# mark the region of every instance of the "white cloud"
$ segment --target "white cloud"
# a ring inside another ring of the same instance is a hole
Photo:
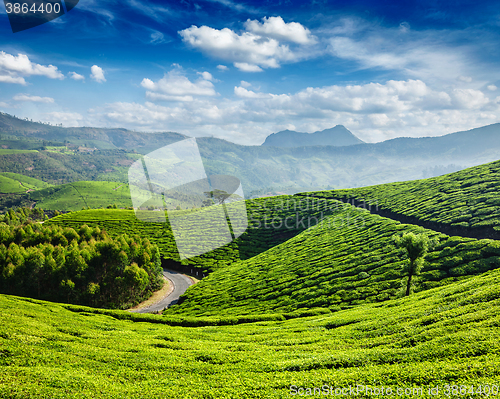
[[[229,68],[227,66],[223,65],[217,65],[217,69],[219,69],[221,71],[227,71]]]
[[[484,93],[478,90],[468,89],[454,89],[452,93],[452,97],[458,109],[464,108],[469,109],[479,109],[488,103],[489,103],[489,99],[484,95]]]
[[[150,36],[151,40],[150,41],[151,44],[160,44],[166,42],[165,36],[162,32],[156,31],[154,31]]]
[[[448,32],[440,32],[438,37],[434,31],[413,31],[375,26],[364,21],[355,20],[348,23],[343,20],[343,24],[350,29],[340,29],[338,34],[333,28],[330,33],[327,50],[330,54],[341,59],[354,61],[362,69],[396,70],[401,72],[403,76],[423,79],[427,81],[452,83],[456,77],[462,82],[472,82],[472,76],[477,72],[478,64],[471,62],[470,49],[466,47],[449,46],[448,42],[458,39]]]
[[[191,101],[179,102],[164,106],[148,101],[143,104],[131,103],[113,103],[90,111],[95,124],[114,126],[118,124],[137,129],[178,131],[193,136],[205,136],[210,134],[243,144],[261,144],[267,135],[291,126],[300,131],[315,131],[342,124],[350,129],[363,140],[370,142],[379,141],[399,136],[432,136],[476,127],[500,121],[500,101],[491,100],[480,90],[450,88],[446,91],[433,88],[420,80],[392,80],[384,83],[371,83],[360,85],[336,85],[321,87],[310,87],[291,94],[277,94],[257,92],[241,86],[234,87],[234,98],[196,96],[185,90],[178,90],[175,95],[157,91],[150,94],[175,98],[182,95],[191,97]],[[148,90],[158,87],[158,83],[145,79],[142,85]]]
[[[49,97],[31,96],[27,94],[18,94],[13,97],[13,100],[17,101],[28,102],[49,103],[54,103],[54,99]]]
[[[213,80],[213,76],[208,72],[204,71],[205,72],[200,72],[197,74],[201,75],[204,80],[211,81]]]
[[[12,83],[17,84],[26,85],[26,82],[24,78],[20,77],[11,76],[5,75],[0,75],[0,82],[5,83]]]
[[[69,74],[71,79],[78,81],[83,80],[81,81],[85,80],[85,77],[82,75],[75,72],[70,72]]]
[[[172,70],[157,82],[153,82],[151,79],[145,78],[141,81],[141,86],[147,90],[146,97],[151,100],[178,101],[192,101],[194,96],[214,96],[217,94],[212,83],[209,81],[213,79],[211,74],[207,72],[200,73],[201,77],[193,83],[178,70]]]
[[[247,31],[263,37],[273,38],[279,41],[288,41],[300,44],[305,44],[314,43],[316,40],[309,30],[299,23],[295,22],[285,23],[281,16],[276,17],[262,18],[263,23],[260,23],[256,20],[247,20],[244,25]]]
[[[488,84],[487,89],[491,91],[495,91],[497,90],[497,86],[493,85],[489,85]]]
[[[297,51],[292,51],[288,45],[282,44],[277,40],[268,36],[262,36],[251,32],[245,31],[241,35],[227,28],[219,30],[206,26],[193,26],[179,32],[184,41],[194,48],[215,58],[231,62],[239,69],[246,72],[255,72],[260,71],[264,68],[279,68],[282,62],[297,62],[305,56]]]
[[[53,79],[64,79],[64,75],[55,66],[51,65],[46,66],[38,64],[32,62],[26,54],[19,54],[16,56],[0,51],[0,82],[7,83],[12,83],[26,85],[25,77],[34,76],[44,76]]]
[[[262,93],[258,93],[248,90],[243,87],[235,87],[234,90],[235,95],[242,98],[268,98],[272,96],[270,94]]]
[[[91,76],[90,74],[91,79],[92,79],[97,82],[100,83],[106,82],[106,78],[105,78],[103,69],[100,67],[96,65],[93,65],[91,68]]]
[[[240,83],[240,87],[241,86],[245,88],[247,88],[251,86],[251,83],[242,80]]]
[[[258,66],[253,64],[243,63],[242,63],[237,62],[233,65],[241,71],[246,72],[261,72],[264,70]]]

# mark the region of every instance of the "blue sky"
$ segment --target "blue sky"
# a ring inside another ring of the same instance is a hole
[[[0,110],[17,116],[71,126],[123,127],[140,131],[176,131],[192,136],[213,136],[243,144],[260,145],[270,133],[286,129],[311,132],[342,124],[363,140],[373,142],[401,136],[433,136],[500,122],[500,4],[495,1],[415,1],[411,2],[367,1],[289,1],[183,0],[174,2],[127,0],[81,0],[76,8],[56,20],[23,32],[12,33],[4,6],[0,6]]]

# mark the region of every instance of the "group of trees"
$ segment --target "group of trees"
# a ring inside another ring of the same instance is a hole
[[[163,281],[161,277],[161,260],[158,248],[138,236],[130,237],[123,235],[115,239],[110,238],[106,232],[97,227],[93,228],[83,225],[78,230],[51,225],[47,226],[29,220],[15,224],[11,215],[7,221],[5,217],[0,223],[0,292],[54,301],[115,308],[123,308],[139,302],[161,287]]]

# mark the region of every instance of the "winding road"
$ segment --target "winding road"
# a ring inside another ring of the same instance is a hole
[[[173,289],[171,293],[163,298],[159,301],[147,307],[141,309],[133,310],[133,312],[140,313],[150,313],[154,312],[161,311],[177,303],[180,296],[194,283],[191,279],[185,275],[168,269],[163,269],[163,275],[172,283]]]

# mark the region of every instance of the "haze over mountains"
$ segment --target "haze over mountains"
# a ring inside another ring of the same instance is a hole
[[[290,147],[313,146],[346,146],[365,143],[358,138],[342,125],[337,125],[335,127],[312,133],[304,133],[287,130],[272,134],[267,137],[262,146]]]
[[[207,137],[196,138],[207,174],[227,174],[235,176],[241,180],[246,195],[258,196],[273,193],[307,191],[324,188],[348,188],[434,176],[500,159],[500,123],[437,137],[414,138],[402,137],[378,143],[365,143],[344,146],[326,145],[287,147],[266,145],[258,146],[243,146],[219,139]],[[0,153],[0,172],[14,172],[56,183],[80,180],[112,180],[126,182],[126,171],[132,160],[138,157],[131,152],[144,154],[188,137],[175,132],[153,133],[134,132],[124,129],[82,128],[65,128],[21,120],[6,114],[0,114],[0,145],[5,149],[26,148],[26,141],[43,140],[82,146],[98,150],[87,154],[69,155],[47,151],[18,154]],[[362,142],[342,126],[310,134],[291,132],[281,132],[269,137],[277,137],[282,145],[288,145],[290,137],[311,138],[326,136]],[[50,171],[57,170],[59,180],[52,180],[45,175]],[[41,142],[30,145],[33,150],[43,146]]]

